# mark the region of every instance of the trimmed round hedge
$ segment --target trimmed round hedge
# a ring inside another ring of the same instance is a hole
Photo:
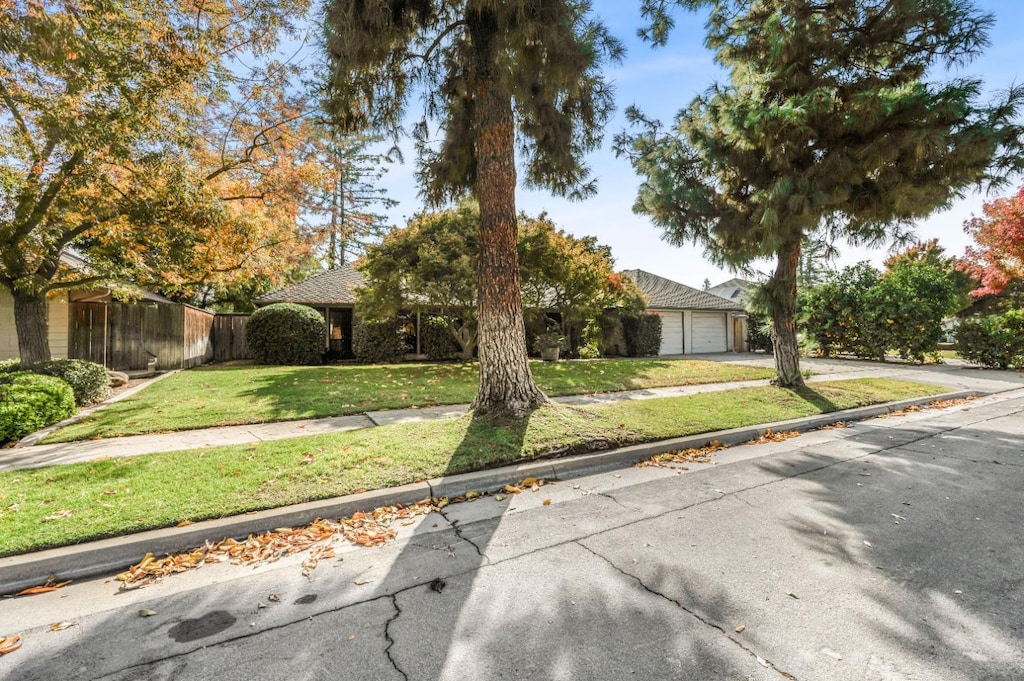
[[[28,371],[0,374],[0,443],[16,440],[28,434],[69,417],[75,412],[75,403],[74,394],[70,386],[60,378],[43,375]]]
[[[57,377],[65,381],[73,389],[76,406],[84,406],[97,403],[109,397],[111,393],[109,386],[110,379],[106,368],[96,363],[80,359],[55,359],[50,361],[38,362],[28,367],[32,371],[40,374]]]
[[[307,306],[290,303],[277,303],[258,309],[249,317],[246,329],[247,344],[254,360],[259,364],[278,365],[315,365],[323,363],[327,330],[325,319],[315,310]]]

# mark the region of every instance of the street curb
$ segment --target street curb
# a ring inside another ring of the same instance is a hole
[[[0,596],[44,583],[50,576],[59,581],[96,576],[126,569],[150,552],[157,556],[186,550],[228,537],[240,538],[277,528],[304,525],[320,518],[339,518],[387,505],[415,503],[430,497],[458,496],[468,491],[488,491],[529,477],[563,479],[581,476],[629,465],[654,455],[684,449],[701,447],[714,440],[731,446],[762,437],[768,430],[805,432],[842,421],[857,421],[935,401],[983,395],[981,391],[968,390],[939,394],[777,422],[664,440],[562,458],[543,458],[493,469],[450,476],[402,486],[196,523],[183,527],[167,528],[20,555],[0,558]]]

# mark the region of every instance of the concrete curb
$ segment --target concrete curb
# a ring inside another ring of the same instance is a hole
[[[282,527],[303,525],[320,518],[341,518],[356,512],[399,503],[412,504],[430,497],[458,496],[468,491],[489,491],[528,477],[567,479],[625,466],[661,453],[703,446],[714,440],[733,445],[761,437],[768,430],[805,432],[838,422],[864,420],[894,411],[935,401],[983,395],[982,391],[968,390],[940,394],[778,422],[670,439],[562,458],[540,459],[493,469],[450,476],[402,486],[196,523],[188,526],[162,529],[0,559],[0,594],[10,594],[44,582],[51,576],[59,580],[78,579],[123,570],[142,559],[146,553],[162,555],[186,550],[228,537],[243,538],[249,535]]]

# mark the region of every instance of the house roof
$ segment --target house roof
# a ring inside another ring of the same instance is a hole
[[[739,278],[734,278],[727,281],[707,289],[706,292],[730,300],[741,302],[745,294],[757,286],[755,282]]]
[[[267,305],[282,302],[300,303],[310,305],[351,305],[355,303],[354,289],[364,285],[364,276],[347,263],[338,267],[315,275],[258,297],[254,301],[257,306]]]
[[[656,309],[675,309],[743,310],[742,306],[739,304],[642,270],[624,270],[622,274],[629,276],[648,299],[648,307]]]

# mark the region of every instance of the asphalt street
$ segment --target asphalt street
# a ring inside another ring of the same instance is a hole
[[[379,548],[344,547],[303,577],[300,554],[256,569],[218,563],[173,577],[143,589],[121,592],[112,577],[78,582],[48,594],[0,600],[0,635],[23,634],[24,647],[0,659],[0,678],[13,680],[260,679],[318,680],[609,679],[977,681],[1024,679],[1024,390],[1014,390],[963,406],[854,423],[851,427],[816,431],[784,442],[734,447],[717,453],[715,465],[692,463],[683,468],[628,468],[556,482],[533,491],[453,505],[400,528],[399,540]],[[62,631],[49,631],[58,621],[75,623]]]

